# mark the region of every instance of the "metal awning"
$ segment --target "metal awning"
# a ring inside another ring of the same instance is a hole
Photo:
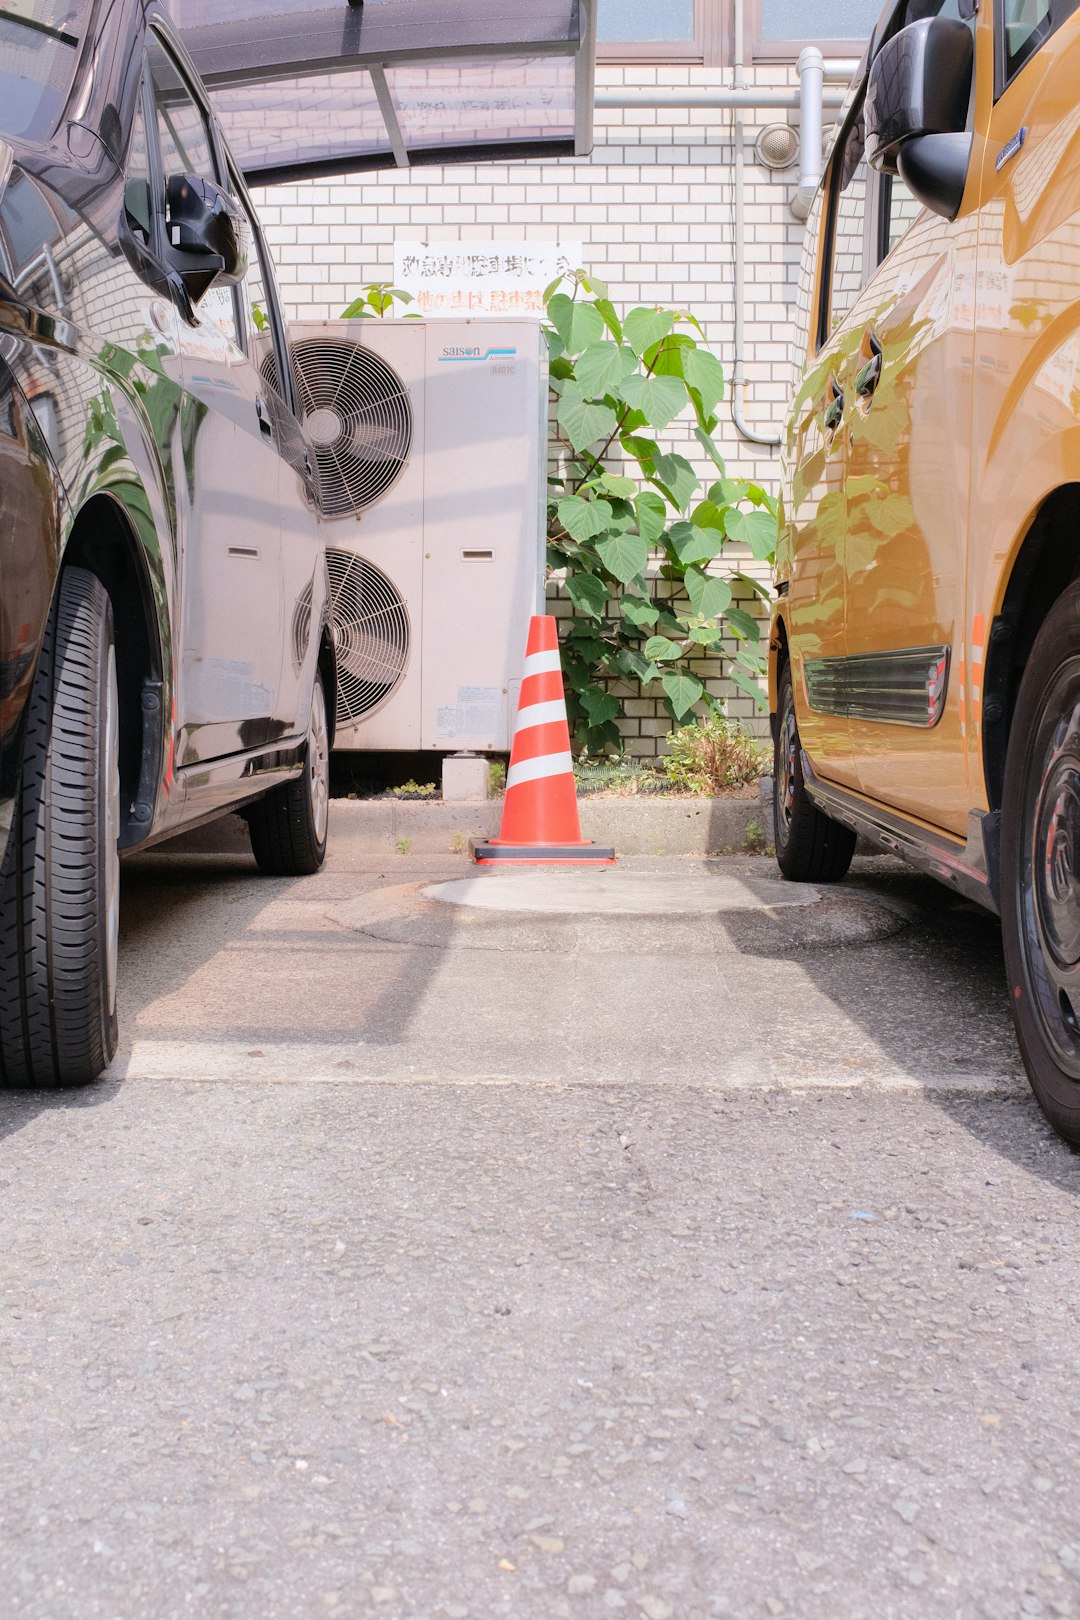
[[[594,0],[336,0],[168,0],[168,10],[208,89],[236,160],[252,184],[392,166],[584,155],[591,150],[595,59]]]

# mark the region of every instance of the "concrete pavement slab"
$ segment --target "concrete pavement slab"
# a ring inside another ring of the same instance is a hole
[[[0,1461],[0,1613],[37,1620],[296,1620],[296,1616],[456,1620],[940,1620],[1076,1615],[1080,1602],[1077,1196],[1080,1164],[1050,1136],[1029,1100],[837,1095],[746,1097],[636,1082],[631,1086],[265,1085],[233,1077],[223,1083],[104,1084],[71,1097],[0,1098],[4,1241],[0,1248],[0,1363],[6,1376]]]

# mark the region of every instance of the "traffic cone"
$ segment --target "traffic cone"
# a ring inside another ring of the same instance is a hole
[[[614,849],[601,847],[581,838],[555,619],[551,616],[534,616],[531,620],[499,835],[497,839],[474,843],[471,850],[476,863],[573,863],[610,864],[616,859]]]

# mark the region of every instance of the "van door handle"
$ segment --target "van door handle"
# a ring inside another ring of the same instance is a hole
[[[835,433],[842,420],[845,402],[843,392],[835,378],[831,378],[828,385],[829,390],[832,397],[826,405],[822,420],[825,431],[831,435]]]
[[[272,438],[273,434],[272,424],[265,413],[263,402],[260,396],[256,396],[256,412],[259,424],[260,430],[265,436]]]

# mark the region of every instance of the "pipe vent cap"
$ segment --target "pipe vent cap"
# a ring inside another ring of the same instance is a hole
[[[781,170],[791,167],[797,160],[799,153],[799,138],[795,129],[784,121],[768,125],[761,131],[755,144],[755,155],[758,163],[771,170]]]

